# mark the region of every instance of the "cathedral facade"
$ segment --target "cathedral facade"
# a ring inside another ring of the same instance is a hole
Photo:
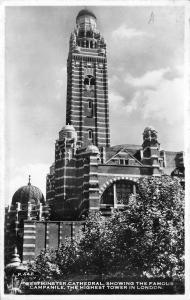
[[[6,208],[5,227],[6,264],[13,263],[16,256],[18,263],[34,259],[42,249],[49,247],[57,247],[66,237],[76,235],[83,224],[88,213],[95,210],[101,211],[103,215],[108,216],[116,209],[124,210],[129,201],[135,198],[138,187],[138,181],[140,177],[169,175],[181,177],[182,183],[184,175],[183,152],[172,152],[161,149],[157,131],[151,127],[145,128],[139,145],[122,144],[114,146],[110,146],[109,111],[108,86],[107,57],[105,40],[97,28],[97,18],[92,12],[85,9],[79,12],[76,19],[76,27],[70,37],[69,51],[67,63],[67,92],[66,125],[60,131],[55,144],[55,159],[46,178],[46,200],[38,188],[31,185],[30,180],[27,186],[22,187],[13,195],[11,207]]]

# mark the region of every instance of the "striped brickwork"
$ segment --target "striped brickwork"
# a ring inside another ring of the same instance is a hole
[[[30,260],[33,260],[35,256],[35,252],[36,238],[36,227],[34,222],[32,221],[25,221],[24,224],[24,229],[23,246],[23,262]]]
[[[96,155],[92,155],[90,156],[89,177],[89,209],[91,210],[95,209],[99,209],[100,205],[99,198],[99,188],[98,173],[98,169],[99,157]]]
[[[50,221],[45,222],[35,221],[37,222],[31,221],[25,221],[24,226],[24,233],[23,256],[23,263],[26,263],[28,261],[33,261],[37,255],[39,255],[42,250],[49,248],[56,248],[63,244],[67,238],[74,238],[80,236],[80,231],[84,226],[84,222],[80,221],[63,221],[58,222]]]
[[[54,202],[55,194],[55,174],[48,174],[46,178],[46,199],[49,206],[52,207]]]
[[[101,51],[101,47],[106,48],[106,44],[102,45],[93,41],[93,49],[81,47],[79,52],[73,47],[71,41],[67,65],[67,104],[66,123],[73,124],[77,132],[79,140],[85,145],[92,143],[98,146],[110,146],[109,120],[108,97],[107,68],[106,50],[102,56]],[[86,89],[84,82],[85,77],[89,75],[94,77],[95,83],[90,89]],[[88,131],[93,130],[93,138],[89,140]],[[88,107],[90,100],[92,104],[92,107]],[[89,43],[84,38],[84,44]],[[100,39],[100,35],[96,38]]]
[[[100,209],[100,199],[99,188],[106,183],[108,179],[133,176],[152,175],[157,170],[154,166],[156,157],[152,147],[152,155],[145,167],[141,163],[135,164],[134,161],[127,166],[116,165],[107,162],[107,154],[110,155],[109,109],[108,96],[108,72],[107,67],[106,44],[101,34],[97,30],[88,32],[81,29],[82,24],[78,24],[78,28],[71,35],[69,51],[67,62],[67,94],[66,117],[66,124],[73,125],[77,135],[77,142],[79,146],[75,152],[73,150],[72,142],[66,141],[59,136],[55,146],[55,167],[54,174],[49,174],[47,179],[51,183],[47,185],[47,197],[48,203],[52,205],[54,213],[53,216],[56,220],[69,220],[79,218],[89,210]],[[99,149],[100,153],[100,157],[86,152],[86,149],[89,144],[95,144]],[[73,151],[70,158],[68,158],[68,151]]]
[[[15,230],[16,214],[16,210],[10,208],[5,210],[5,228],[4,235],[5,233],[4,239],[5,247],[6,251],[4,252],[5,256],[5,262],[8,262],[11,254],[12,254],[14,247],[15,240],[16,234]]]
[[[149,127],[145,128],[143,135],[143,145],[142,143],[143,151],[143,158],[142,160],[144,165],[151,165],[153,170],[152,173],[153,176],[157,176],[160,175],[160,144],[158,143],[157,136],[157,132],[152,128]]]

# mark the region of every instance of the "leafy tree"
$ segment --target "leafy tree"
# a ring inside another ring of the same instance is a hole
[[[139,179],[137,196],[135,201],[130,201],[123,211],[115,211],[111,217],[103,217],[100,212],[90,213],[87,219],[84,232],[81,232],[80,238],[73,240],[68,240],[58,249],[52,249],[44,251],[36,258],[34,264],[30,265],[30,269],[34,274],[34,279],[61,278],[66,278],[75,274],[93,274],[99,276],[103,275],[111,278],[119,276],[129,277],[155,277],[179,279],[183,279],[184,267],[184,192],[178,179],[167,176],[160,177],[151,177]]]
[[[184,269],[184,191],[178,178],[173,179],[169,176],[163,176],[161,177],[150,177],[139,180],[137,201],[132,210],[137,212],[140,217],[140,223],[141,228],[139,233],[137,236],[138,256],[143,262],[142,267],[142,274],[143,274],[149,277],[163,277],[182,278]]]
[[[49,248],[45,250],[42,250],[40,254],[35,258],[34,262],[29,262],[27,268],[27,272],[26,272],[20,277],[27,281],[36,281],[41,280],[41,281],[54,279],[58,279],[61,272],[57,263],[57,249],[49,249]]]
[[[80,267],[78,261],[79,263],[79,248],[78,250],[79,245],[79,241],[76,239],[67,238],[64,243],[57,249],[56,254],[56,261],[58,266],[61,273],[62,278],[67,278],[68,280],[68,276],[72,275],[77,274],[78,270],[80,271],[79,268]]]
[[[83,258],[83,268],[87,271],[92,270],[96,273],[101,274],[119,274],[128,276],[163,277],[182,278],[184,267],[184,192],[178,179],[173,179],[169,176],[164,176],[160,177],[141,178],[138,183],[138,193],[135,202],[130,202],[123,212],[116,211],[110,218],[105,219],[99,213],[91,214],[88,219],[86,225],[86,229],[79,245],[79,249],[81,249],[81,253],[80,257]]]

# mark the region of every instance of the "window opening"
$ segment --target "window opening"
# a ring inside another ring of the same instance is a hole
[[[90,85],[95,85],[95,78],[93,76],[90,81]]]
[[[88,108],[91,109],[92,109],[92,107],[93,105],[91,100],[89,100],[88,103]]]
[[[94,89],[95,82],[95,78],[91,75],[87,75],[84,79],[84,84],[86,89]]]
[[[87,76],[84,80],[84,84],[86,85],[89,85],[89,78]]]
[[[120,159],[120,164],[123,165],[124,163],[124,159]]]
[[[90,128],[90,130],[88,130],[88,137],[91,141],[93,138],[93,132]]]

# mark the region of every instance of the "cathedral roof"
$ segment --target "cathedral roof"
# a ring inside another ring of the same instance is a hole
[[[126,144],[119,144],[121,145],[117,145],[109,147],[106,150],[106,160],[108,160],[121,150],[125,149],[132,155],[136,155],[142,147],[140,146],[142,145]]]
[[[31,185],[30,180],[29,178],[29,182],[28,185],[20,187],[14,194],[12,198],[12,203],[13,205],[17,203],[26,204],[30,201],[28,200],[34,200],[36,204],[45,203],[44,197],[41,191],[38,187]]]
[[[77,19],[82,16],[89,15],[87,16],[91,16],[96,19],[96,17],[93,12],[87,9],[82,9],[78,14],[76,18]]]
[[[141,145],[129,144],[121,144],[119,145],[115,145],[110,147],[110,149],[117,151],[124,148],[136,151],[142,148]]]

